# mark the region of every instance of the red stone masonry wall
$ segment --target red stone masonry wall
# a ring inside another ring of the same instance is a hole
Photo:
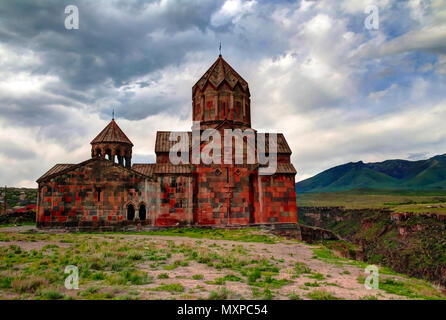
[[[155,224],[161,226],[185,225],[193,223],[192,209],[193,201],[193,186],[192,177],[189,175],[163,174],[158,177],[158,201]]]
[[[261,199],[262,211],[260,223],[297,223],[297,209],[294,176],[292,175],[284,175],[276,174],[272,176],[260,176],[261,186]]]
[[[39,183],[39,205],[36,219],[38,227],[56,227],[60,226],[71,227],[110,227],[123,226],[127,224],[127,205],[132,204],[135,208],[135,215],[138,216],[138,209],[142,203],[146,208],[146,223],[150,223],[151,217],[156,213],[156,183],[147,178],[121,166],[114,164],[110,161],[101,159],[92,159],[91,161],[74,169]]]

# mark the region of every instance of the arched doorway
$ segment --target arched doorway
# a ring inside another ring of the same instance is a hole
[[[131,204],[130,203],[127,207],[127,220],[132,221],[130,220],[134,220],[135,216],[135,209],[133,205]]]
[[[145,221],[146,219],[146,206],[143,204],[141,204],[139,208],[139,218],[141,221]]]

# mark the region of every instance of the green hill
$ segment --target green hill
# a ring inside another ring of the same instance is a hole
[[[296,184],[296,191],[300,193],[314,193],[323,192],[346,191],[356,189],[364,189],[415,190],[446,190],[446,153],[426,160],[413,161],[403,160],[388,160],[377,163],[352,162],[331,168],[320,173],[315,176],[297,183]]]

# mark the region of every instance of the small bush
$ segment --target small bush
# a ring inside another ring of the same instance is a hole
[[[169,277],[170,276],[166,273],[162,273],[158,275],[157,278],[160,279],[168,279]]]
[[[229,299],[232,293],[232,292],[225,288],[225,287],[221,287],[216,291],[211,291],[209,295],[208,300],[225,300]]]
[[[257,279],[261,278],[261,273],[260,269],[256,268],[253,271],[248,274],[248,284],[252,284],[256,282],[257,280]]]
[[[48,285],[48,281],[44,279],[40,278],[34,278],[32,277],[28,279],[16,279],[12,281],[12,287],[16,292],[21,293],[33,293],[37,291],[40,287],[44,285]]]
[[[319,280],[323,280],[326,278],[320,273],[314,273],[311,275],[307,277],[309,278]]]
[[[288,297],[290,300],[301,300],[300,296],[296,294],[289,294]]]
[[[131,251],[127,257],[129,258],[127,259],[134,260],[141,260],[143,257],[144,256],[140,253],[136,251]]]
[[[57,291],[53,290],[45,290],[41,292],[40,295],[41,296],[45,299],[52,300],[58,300],[63,298],[64,296],[63,294]]]
[[[309,282],[306,282],[304,285],[308,287],[319,287],[320,285],[316,282],[311,282],[313,283]]]
[[[303,274],[307,274],[311,273],[311,268],[310,268],[304,263],[300,262],[296,262],[295,265],[294,269],[297,275]]]
[[[196,274],[192,276],[192,279],[196,280],[200,280],[204,279],[204,276],[201,274]]]
[[[0,288],[4,288],[7,289],[12,287],[12,283],[13,279],[12,277],[6,277],[0,276]]]
[[[307,294],[307,298],[308,297],[313,300],[341,300],[341,299],[336,297],[330,293],[324,290],[315,290]]]
[[[150,290],[159,291],[178,292],[184,292],[185,290],[184,286],[178,283],[171,283],[173,284],[162,285],[152,289]]]

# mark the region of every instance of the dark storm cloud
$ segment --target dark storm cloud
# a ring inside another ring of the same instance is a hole
[[[181,64],[188,53],[208,49],[210,38],[205,35],[211,16],[222,4],[212,0],[193,1],[189,0],[175,1],[62,1],[58,0],[32,1],[0,1],[0,42],[18,55],[22,55],[26,50],[30,50],[39,57],[40,63],[22,68],[19,62],[13,67],[14,71],[25,70],[32,75],[55,76],[60,80],[43,85],[42,93],[31,97],[12,97],[4,96],[0,98],[2,114],[18,125],[41,126],[44,133],[52,123],[65,123],[62,110],[57,111],[51,106],[59,104],[69,107],[88,108],[92,112],[100,112],[104,118],[109,116],[113,103],[119,103],[118,108],[122,108],[121,116],[130,119],[140,119],[175,107],[177,100],[160,95],[148,105],[139,100],[133,101],[133,95],[120,95],[117,89],[126,86],[139,77],[155,74],[167,66]],[[79,30],[66,30],[64,26],[65,6],[73,4],[79,8]],[[138,81],[140,88],[147,87],[150,83]]]
[[[45,127],[53,123],[59,123],[65,120],[66,114],[52,107],[57,104],[66,104],[68,100],[62,97],[53,99],[44,94],[40,94],[38,93],[31,96],[11,97],[0,98],[0,110],[2,117],[8,119],[8,124],[16,126],[33,126],[37,125]]]
[[[199,30],[205,32],[212,14],[218,7],[219,3],[215,1],[168,1],[163,5],[156,1],[134,1],[117,3],[104,1],[100,2],[82,1],[21,1],[2,2],[0,6],[2,17],[0,21],[0,41],[16,46],[25,46],[43,57],[44,63],[34,68],[33,72],[55,74],[75,88],[83,89],[100,84],[110,78],[117,87],[125,84],[133,78],[161,69],[168,65],[180,63],[188,52],[202,49],[205,45],[200,37],[187,30]],[[64,26],[64,9],[67,4],[76,4],[79,9],[80,30],[66,30]],[[153,35],[153,32],[160,32],[161,36]]]

